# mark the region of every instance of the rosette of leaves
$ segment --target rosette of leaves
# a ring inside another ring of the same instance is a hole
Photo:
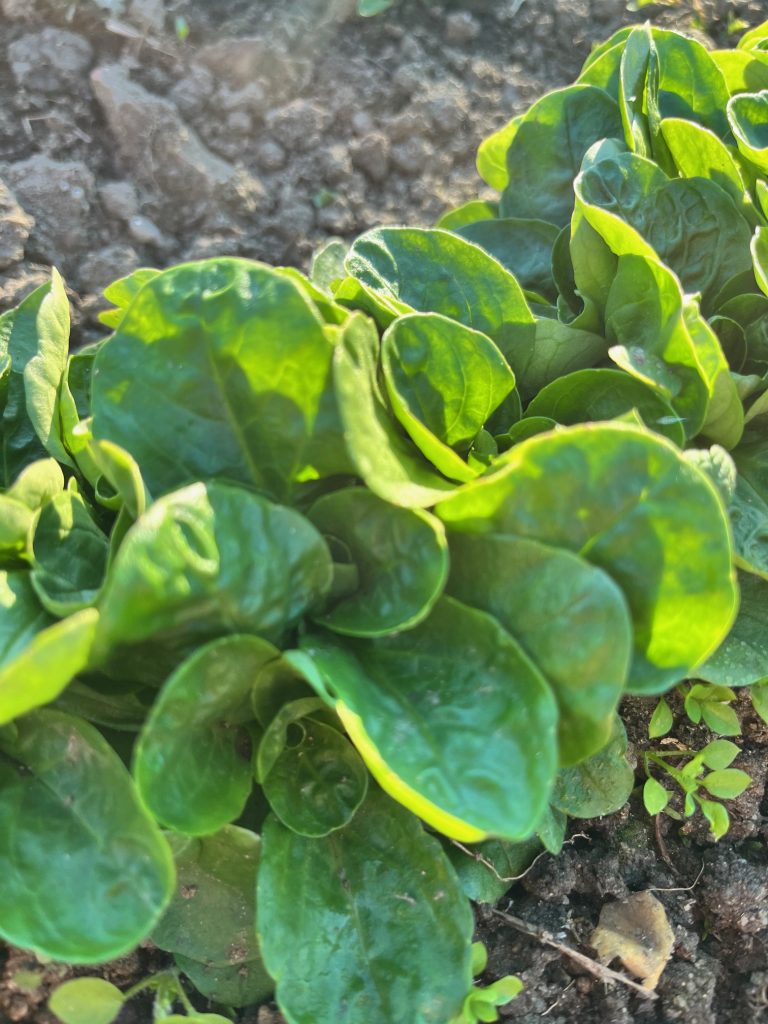
[[[492,899],[534,847],[560,848],[568,815],[589,817],[619,808],[635,784],[617,711],[622,694],[659,694],[714,665],[729,631],[749,630],[749,601],[734,624],[738,597],[734,565],[761,582],[759,532],[739,530],[739,507],[760,515],[761,405],[759,327],[762,235],[753,239],[749,219],[762,218],[756,164],[736,146],[729,95],[701,98],[710,71],[698,70],[682,100],[665,46],[699,59],[684,38],[640,30],[597,55],[590,79],[535,106],[504,137],[516,178],[501,197],[500,216],[430,229],[383,228],[318,255],[312,277],[244,260],[221,259],[138,273],[109,287],[104,341],[69,355],[67,301],[58,276],[0,320],[3,495],[0,697],[0,935],[65,962],[99,962],[153,936],[204,995],[231,1006],[259,1000],[271,987],[290,1024],[444,1023],[463,1014],[472,985],[470,897]],[[722,176],[680,176],[661,124],[682,114],[718,140],[743,174],[748,202],[737,205]],[[685,270],[686,238],[675,245],[642,206],[646,198],[715,222],[734,258]],[[633,107],[627,99],[631,72],[650,94]],[[560,145],[566,120],[573,145]]]

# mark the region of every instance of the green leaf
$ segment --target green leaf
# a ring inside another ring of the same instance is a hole
[[[348,272],[384,299],[396,301],[404,311],[439,313],[486,335],[496,344],[513,369],[531,353],[534,336],[534,320],[518,281],[499,262],[478,246],[450,232],[439,229],[393,228],[377,228],[361,236],[352,246],[346,262]]]
[[[24,468],[6,492],[6,496],[22,504],[31,511],[38,511],[57,496],[64,488],[64,478],[61,468],[55,460],[50,458],[36,461]]]
[[[136,459],[151,494],[160,495],[195,480],[219,476],[250,486],[278,500],[288,500],[304,481],[349,470],[330,382],[333,348],[318,312],[299,285],[281,273],[259,263],[227,258],[184,264],[155,276],[140,289],[112,337],[102,345],[96,358],[93,388],[93,432],[96,440],[113,441]]]
[[[753,435],[747,440],[743,441],[732,454],[738,473],[735,493],[729,509],[729,514],[734,537],[736,564],[741,568],[768,580],[768,442],[758,435]]]
[[[471,225],[496,219],[498,215],[498,203],[482,200],[471,200],[443,214],[436,222],[434,226],[441,229],[455,231],[461,233],[461,229]]]
[[[313,253],[310,272],[310,280],[316,286],[332,293],[332,287],[335,281],[345,278],[344,261],[349,248],[348,244],[340,239],[332,238],[326,242]]]
[[[573,207],[573,181],[578,173],[583,156],[594,143],[605,138],[621,138],[623,133],[618,105],[606,92],[593,86],[575,85],[548,93],[530,108],[519,123],[506,153],[508,181],[501,200],[501,216],[506,217],[538,218],[562,227],[569,221]]]
[[[0,932],[7,941],[52,958],[73,963],[98,963],[130,951],[149,934],[170,898],[173,884],[173,863],[167,844],[140,802],[125,768],[109,745],[91,725],[57,711],[43,710],[25,716],[16,723],[13,738],[4,732],[0,760]]]
[[[320,840],[295,835],[271,815],[265,823],[258,881],[258,931],[266,967],[277,982],[277,1003],[287,1018],[297,1024],[344,1022],[348,1024],[370,1024],[374,1021],[411,1021],[415,1024],[443,1024],[459,1011],[470,985],[472,915],[454,872],[436,840],[424,833],[416,818],[373,788],[351,825]]]
[[[5,389],[5,402],[0,423],[0,483],[7,488],[24,467],[47,454],[53,455],[59,462],[70,465],[71,461],[62,440],[58,412],[58,390],[66,366],[69,337],[69,305],[61,275],[53,269],[51,282],[42,285],[24,299],[18,307],[0,318],[0,351],[5,351],[10,359],[10,371]]]
[[[194,839],[172,834],[168,837],[175,860],[177,879],[173,899],[152,934],[152,941],[162,949],[174,954],[178,963],[205,997],[230,1006],[241,1006],[261,1001],[273,991],[273,985],[263,965],[255,932],[255,891],[260,852],[260,838],[242,827],[227,826],[212,835]]]
[[[763,177],[768,171],[768,132],[765,127],[768,122],[768,89],[755,93],[745,93],[732,97],[727,104],[727,114],[729,123],[741,154],[756,167]]]
[[[514,276],[525,290],[539,294],[551,301],[556,301],[557,291],[552,275],[552,252],[560,230],[554,225],[543,220],[520,218],[492,219],[478,219],[474,222],[456,226],[441,224],[440,226],[449,227],[493,256]]]
[[[110,664],[110,671],[120,672],[120,652],[129,649],[133,674],[144,672],[146,680],[162,680],[190,649],[224,634],[253,633],[275,642],[307,612],[319,606],[330,586],[332,574],[330,554],[320,535],[302,515],[237,487],[216,482],[194,484],[155,502],[126,535],[112,565],[100,604],[102,615],[95,658]]]
[[[625,804],[634,786],[634,772],[626,760],[627,740],[625,729],[620,719],[616,716],[611,740],[602,750],[575,766],[563,769],[558,774],[552,798],[553,805],[569,816],[580,818],[590,818],[613,813]]]
[[[479,941],[473,943],[471,949],[471,972],[473,978],[477,977],[484,972],[487,966],[488,958],[487,950],[483,943]]]
[[[445,448],[466,452],[479,431],[514,388],[515,380],[502,354],[488,337],[438,314],[414,314],[400,318],[387,330],[382,341],[382,367],[389,397],[395,415],[425,456],[441,468],[438,459]],[[452,466],[450,462],[442,470],[447,476]]]
[[[658,781],[651,777],[646,780],[643,789],[643,799],[645,808],[648,813],[653,816],[662,812],[669,802],[671,795]]]
[[[368,641],[338,640],[331,635],[308,634],[301,645],[314,661],[338,701],[337,710],[373,775],[389,792],[442,831],[468,842],[483,838],[485,833],[516,840],[530,835],[547,802],[556,766],[556,708],[549,687],[522,649],[491,616],[443,597],[424,623],[400,635]]]
[[[713,770],[720,770],[729,768],[734,759],[740,754],[740,748],[730,741],[723,739],[711,741],[700,752],[704,764],[709,768]]]
[[[695,670],[696,677],[721,686],[734,687],[749,685],[768,677],[768,581],[750,573],[739,573],[739,587],[741,595],[738,615],[728,635],[720,646],[706,662]]]
[[[736,613],[736,594],[731,565],[730,541],[724,510],[711,482],[667,441],[625,424],[605,423],[569,428],[527,439],[504,454],[497,473],[464,486],[459,494],[438,504],[437,513],[451,531],[521,536],[570,551],[605,571],[622,588],[634,622],[634,652],[628,690],[637,693],[659,693],[689,675],[693,667],[706,659],[725,637]]]
[[[706,701],[701,704],[702,715],[705,723],[713,732],[723,736],[741,735],[741,725],[737,714],[733,708],[723,703]]]
[[[43,507],[34,530],[31,581],[42,604],[51,614],[62,617],[93,605],[98,597],[106,569],[108,550],[108,539],[94,521],[82,498],[76,493],[65,491],[57,495]]]
[[[361,17],[370,17],[382,13],[392,7],[396,2],[396,0],[358,0],[358,12]]]
[[[81,977],[64,982],[55,989],[48,1002],[49,1009],[58,1017],[63,1024],[111,1024],[120,1012],[124,1001],[123,993],[115,986],[102,978],[94,977]]]
[[[55,699],[78,673],[88,665],[98,623],[98,613],[90,608],[55,623],[40,605],[26,573],[0,573],[0,605],[3,609],[0,628],[0,726]]]
[[[754,709],[763,721],[768,724],[768,680],[762,680],[753,685],[750,690],[750,694]]]
[[[324,709],[326,704],[317,696],[304,696],[290,700],[291,693],[286,687],[282,695],[285,701],[267,725],[259,742],[255,764],[256,782],[263,783],[288,744],[289,727],[303,719]],[[271,663],[260,673],[252,695],[253,704],[261,703],[262,681],[277,666],[281,674],[287,662],[281,661]],[[258,717],[263,721],[263,717],[256,708]],[[290,677],[285,675],[282,681]]]
[[[564,844],[567,826],[567,815],[550,804],[537,825],[536,837],[541,841],[548,852],[556,856],[560,853]]]
[[[314,620],[338,633],[356,636],[379,636],[412,627],[425,618],[443,590],[448,571],[448,551],[442,522],[425,512],[394,507],[363,488],[339,490],[318,500],[309,511],[308,518],[330,543],[341,542],[357,575],[357,587],[328,609],[314,616]]]
[[[672,727],[674,719],[668,704],[664,698],[660,698],[652,715],[649,723],[648,734],[651,739],[657,738],[666,735]]]
[[[494,616],[523,649],[552,688],[559,707],[559,763],[571,764],[599,750],[610,736],[614,713],[626,684],[632,653],[632,623],[623,593],[609,575],[566,550],[554,548],[526,538],[494,535],[478,536],[455,533],[450,537],[451,567],[448,590],[455,597]],[[579,636],[579,645],[569,643],[569,637]]]
[[[261,667],[279,656],[275,648],[257,637],[231,636],[204,646],[185,661],[167,681],[156,700],[138,740],[134,758],[134,774],[141,797],[157,819],[166,826],[190,835],[208,835],[237,818],[242,812],[253,785],[249,738],[241,726],[253,718],[249,695]]]
[[[523,115],[518,115],[500,129],[484,140],[479,146],[476,163],[479,175],[488,185],[500,192],[504,190],[510,180],[507,167],[507,152],[523,119]]]
[[[648,427],[665,436],[682,447],[685,440],[683,429],[671,405],[644,383],[618,370],[604,369],[585,369],[561,377],[542,389],[527,408],[526,415],[547,416],[564,425],[613,419],[635,408]]]
[[[98,319],[105,325],[113,329],[117,329],[127,310],[142,287],[160,274],[159,270],[148,268],[139,268],[131,273],[111,283],[104,291],[104,298],[116,308],[110,309],[99,313]]]
[[[705,817],[709,823],[713,835],[716,841],[723,837],[727,832],[730,825],[730,821],[728,813],[724,806],[716,802],[697,798],[697,801]]]
[[[275,814],[291,830],[308,837],[321,837],[347,825],[353,818],[365,797],[368,785],[368,771],[354,748],[337,729],[305,717],[296,725],[301,731],[301,741],[286,746],[275,761],[263,783],[264,792]]]
[[[379,339],[373,324],[362,315],[352,316],[342,332],[334,357],[334,374],[340,411],[345,428],[349,452],[359,474],[373,493],[394,505],[409,507],[423,507],[431,505],[457,487],[437,473],[408,438],[404,437],[388,403],[378,376]]]

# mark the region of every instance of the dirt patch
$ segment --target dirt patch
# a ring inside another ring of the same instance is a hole
[[[484,193],[473,165],[478,142],[547,90],[571,81],[593,44],[638,15],[626,12],[623,0],[483,0],[433,3],[405,0],[386,15],[366,22],[353,16],[353,0],[219,0],[207,3],[175,0],[0,0],[0,307],[13,304],[57,265],[68,278],[79,338],[96,337],[101,288],[140,265],[161,266],[188,259],[228,253],[305,267],[312,249],[329,235],[350,238],[379,223],[430,224],[446,209]],[[738,762],[756,781],[731,807],[733,825],[727,838],[715,846],[698,820],[681,826],[663,818],[658,832],[637,798],[610,819],[575,823],[576,837],[559,858],[544,857],[501,904],[571,947],[585,948],[604,901],[651,888],[666,907],[677,943],[653,1004],[622,988],[608,989],[558,953],[519,934],[481,909],[478,928],[490,951],[488,979],[518,972],[527,988],[501,1015],[526,1024],[618,1024],[635,1021],[645,1024],[751,1024],[768,1018],[768,869],[765,785],[768,731],[742,701],[744,753]],[[0,1021],[53,1022],[44,1007],[48,993],[68,972],[7,948],[0,955]],[[699,2],[705,29],[723,43],[734,14],[754,23],[768,17],[768,3]],[[149,948],[106,967],[104,974],[123,988],[166,963]],[[646,743],[648,703],[628,701],[625,709],[632,743],[640,751]],[[707,742],[707,730],[687,724],[678,712],[676,736],[694,748]],[[242,1024],[281,1024],[275,1009],[264,1007],[243,1012]],[[139,998],[124,1011],[123,1024],[147,1024],[149,1004]],[[654,16],[681,25],[689,15],[652,8]]]

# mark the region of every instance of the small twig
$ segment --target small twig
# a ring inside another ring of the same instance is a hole
[[[661,831],[661,813],[655,816],[655,832],[656,840],[660,855],[665,864],[670,868],[674,875],[678,875],[678,872],[670,857],[668,850]]]
[[[457,840],[451,840],[452,844],[465,854],[488,869],[502,883],[512,883],[522,879],[531,871],[541,858],[550,855],[548,850],[544,849],[536,856],[532,862],[521,874],[514,876],[502,876],[491,862],[481,854],[468,848]],[[563,842],[563,846],[572,845],[575,840],[581,838],[589,841],[590,837],[585,833],[576,833]]]
[[[562,991],[557,998],[540,1016],[543,1017],[548,1016],[560,1003],[565,995],[575,983],[575,979],[571,979],[569,983]]]
[[[650,887],[648,891],[672,892],[688,892],[693,890],[700,880],[705,870],[705,864],[703,861],[701,867],[694,881],[690,886],[670,888]]]
[[[655,992],[646,988],[622,974],[600,964],[596,961],[572,948],[556,941],[550,933],[539,929],[521,919],[507,913],[491,908],[491,913],[500,918],[517,930],[556,950],[576,962],[595,977],[608,984],[618,982],[630,988],[647,1000],[656,1000],[657,996]]]

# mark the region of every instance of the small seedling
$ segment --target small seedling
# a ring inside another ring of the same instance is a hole
[[[736,699],[736,694],[732,688],[704,683],[683,683],[676,688],[683,699],[685,712],[690,721],[698,725],[703,721],[710,730],[720,736],[735,736],[741,734],[741,725],[736,711],[730,706],[730,702]],[[650,720],[648,734],[651,739],[662,737],[668,734],[673,724],[673,716],[667,700],[663,697],[658,702]]]
[[[748,773],[729,767],[741,751],[730,740],[718,739],[707,744],[701,751],[681,750],[664,750],[646,751],[643,756],[647,779],[643,788],[643,800],[648,814],[655,815],[663,812],[676,820],[690,818],[699,807],[709,823],[714,838],[718,840],[728,832],[730,821],[726,808],[716,800],[703,796],[703,792],[720,800],[737,798],[753,782]],[[664,773],[664,777],[677,785],[684,795],[683,812],[669,806],[674,794],[654,777],[651,770],[652,766]],[[685,763],[676,765],[670,762],[682,758]]]
[[[484,1022],[496,1022],[499,1018],[497,1007],[506,1005],[522,991],[523,985],[518,977],[509,975],[504,977],[485,987],[474,985],[465,1000],[461,1013],[452,1020],[449,1024],[484,1024]],[[477,977],[483,973],[487,965],[487,951],[482,942],[475,942],[472,947],[472,969],[473,977]]]

